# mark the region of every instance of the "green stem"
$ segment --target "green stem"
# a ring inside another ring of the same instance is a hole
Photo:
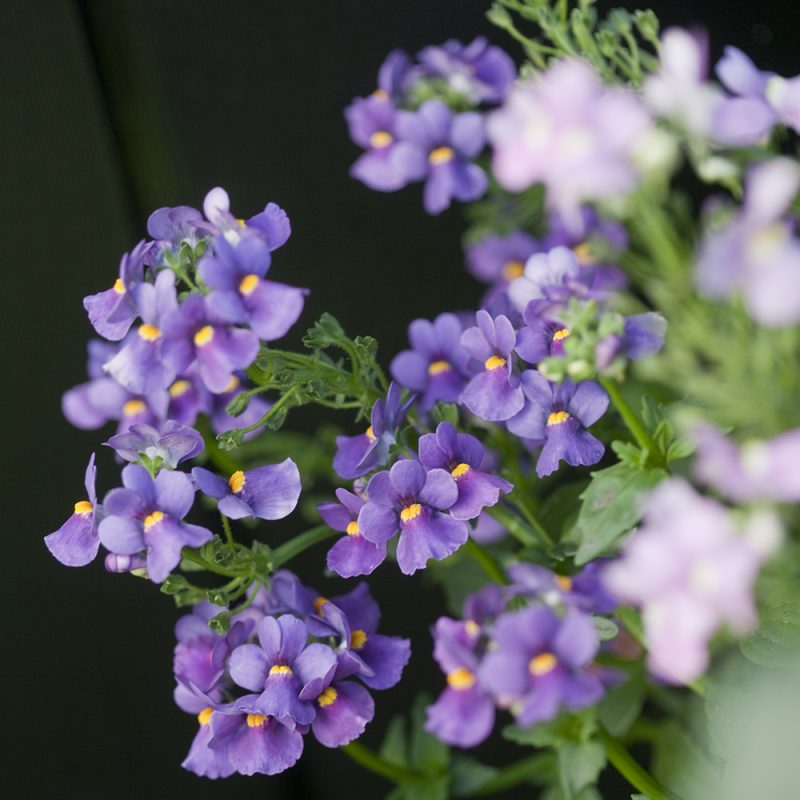
[[[210,572],[229,578],[242,577],[236,572],[230,571],[211,563],[204,558],[197,552],[184,547],[181,554],[182,558],[192,562]]]
[[[543,764],[549,767],[549,762],[544,759],[542,753],[519,760],[501,768],[498,774],[467,794],[466,797],[491,797],[525,783],[541,782],[546,774],[543,770]]]
[[[539,537],[546,545],[551,547],[553,544],[553,539],[544,528],[528,507],[522,498],[519,491],[513,492],[506,498],[520,511],[528,524],[534,529]]]
[[[258,421],[247,427],[240,429],[241,433],[244,434],[254,431],[266,424],[273,416],[293,399],[296,393],[296,387],[292,387],[275,402],[270,408]]]
[[[609,761],[615,768],[636,790],[645,794],[652,800],[682,800],[680,796],[665,787],[646,771],[628,752],[621,743],[609,734],[604,729],[600,728],[599,735],[605,745]]]
[[[415,781],[420,777],[416,772],[394,764],[384,759],[356,741],[352,741],[339,749],[361,766],[395,783],[403,783]]]
[[[503,507],[496,505],[496,506],[484,508],[485,512],[501,523],[510,534],[526,547],[541,548],[543,544],[547,544],[547,542],[542,540],[540,536],[523,521]]]
[[[272,558],[273,569],[277,570],[296,556],[310,547],[337,534],[328,525],[322,524],[306,531],[296,536],[273,551]]]
[[[221,520],[227,543],[234,546],[235,541],[233,535],[229,519],[225,515],[220,513]]]
[[[239,470],[240,466],[236,461],[225,452],[220,449],[207,418],[202,417],[195,423],[198,430],[204,438],[205,446],[205,452],[208,459],[215,467],[225,474],[230,475]]]
[[[654,458],[660,458],[660,454],[654,441],[645,427],[623,396],[616,382],[608,378],[599,377],[600,382],[608,394],[610,399],[640,447],[648,451],[649,455]]]
[[[495,583],[506,586],[509,582],[499,562],[483,547],[470,537],[464,546],[466,551],[482,568],[488,577]]]

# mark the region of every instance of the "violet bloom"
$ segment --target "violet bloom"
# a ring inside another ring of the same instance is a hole
[[[443,512],[452,507],[458,498],[458,489],[455,481],[449,473],[441,469],[426,470],[420,463],[413,461],[399,461],[388,471],[379,472],[371,480],[368,487],[368,501],[359,514],[358,523],[364,537],[378,545],[384,545],[398,533],[397,560],[403,574],[411,574],[424,567],[430,558],[440,560],[451,554],[467,541],[468,525]]]
[[[326,747],[334,748],[342,746],[359,737],[374,716],[374,701],[365,687],[353,681],[346,680],[333,682],[327,685],[315,699],[316,715],[311,725],[312,732],[317,740]]]
[[[183,301],[179,309],[170,315],[165,325],[165,341],[162,349],[164,361],[178,373],[184,373],[196,364],[203,383],[214,393],[223,393],[230,384],[236,370],[245,369],[254,361],[259,349],[258,337],[252,331],[231,326],[208,306],[205,298],[193,294]]]
[[[483,742],[491,732],[495,718],[494,702],[478,681],[479,657],[476,650],[480,635],[480,627],[473,620],[461,621],[441,617],[434,627],[434,657],[447,677],[447,686],[435,703],[428,707],[425,729],[446,743],[464,748],[471,748]]]
[[[800,501],[800,471],[796,468],[800,460],[800,429],[790,430],[769,440],[748,441],[740,446],[711,425],[705,424],[692,430],[692,437],[697,445],[694,466],[694,473],[698,480],[719,492],[726,498],[737,503],[768,502],[780,502],[795,503]]]
[[[418,444],[420,462],[428,469],[440,468],[448,471],[455,480],[458,490],[458,499],[448,510],[455,519],[466,520],[476,518],[484,508],[496,505],[502,494],[506,494],[513,489],[513,484],[482,469],[485,458],[485,449],[476,437],[458,432],[451,423],[441,422],[434,433],[423,435]]]
[[[412,349],[401,351],[393,360],[390,367],[392,376],[399,384],[419,394],[418,405],[421,411],[427,411],[439,401],[449,403],[457,400],[466,382],[466,365],[470,354],[459,344],[463,328],[455,314],[442,313],[432,322],[422,319],[415,320],[409,325],[408,334]]]
[[[97,531],[102,512],[97,503],[95,484],[96,478],[95,455],[92,454],[87,465],[84,483],[87,499],[76,502],[71,516],[58,530],[44,537],[45,546],[58,561],[67,566],[84,566],[93,561],[97,554],[100,542]]]
[[[271,341],[283,337],[297,320],[303,308],[305,290],[272,281],[264,280],[271,263],[270,250],[265,240],[255,237],[245,238],[234,247],[223,237],[218,237],[214,242],[214,252],[203,257],[200,261],[198,269],[201,278],[212,290],[207,299],[208,307],[226,321],[249,326],[263,341]]]
[[[702,675],[709,661],[708,641],[721,625],[726,625],[740,635],[752,630],[756,623],[756,610],[752,594],[755,581],[762,563],[775,549],[780,539],[780,525],[775,517],[765,511],[747,520],[743,536],[738,532],[733,514],[718,502],[701,496],[682,478],[671,478],[662,482],[648,497],[644,522],[627,542],[621,558],[606,569],[604,576],[606,586],[617,600],[641,606],[650,669],[662,679],[675,683],[689,683]]]
[[[203,437],[193,428],[183,426],[172,420],[168,420],[159,430],[149,425],[137,424],[132,425],[127,432],[112,437],[106,444],[114,449],[120,457],[135,464],[143,457],[150,461],[174,470],[181,461],[196,457],[204,448]]]
[[[152,212],[147,222],[147,231],[150,236],[162,244],[174,248],[186,243],[194,247],[202,237],[198,229],[204,219],[198,210],[187,206],[178,206],[176,207],[164,207]]]
[[[351,480],[359,477],[386,463],[390,448],[396,441],[397,430],[405,415],[406,410],[414,399],[413,394],[405,403],[401,403],[402,389],[399,384],[392,382],[385,397],[376,401],[371,412],[371,423],[363,434],[350,437],[340,436],[336,438],[337,450],[333,460],[333,468],[342,479]]]
[[[587,466],[597,463],[602,457],[605,449],[602,443],[586,429],[603,416],[608,407],[609,399],[602,387],[593,381],[583,381],[577,384],[567,381],[553,385],[534,369],[522,373],[521,387],[526,399],[525,409],[506,423],[510,432],[535,444],[543,445],[536,467],[536,473],[541,477],[549,475],[557,469],[561,459],[572,466]]]
[[[523,315],[525,326],[518,331],[515,351],[524,360],[534,366],[547,357],[563,357],[566,353],[565,344],[571,334],[571,330],[558,317],[558,309],[554,309],[552,304],[544,300],[530,302]]]
[[[635,162],[637,153],[652,130],[650,117],[636,94],[625,88],[608,88],[589,65],[578,59],[558,60],[535,79],[516,84],[510,91],[503,107],[489,116],[487,126],[488,138],[494,149],[493,172],[501,187],[518,193],[537,183],[546,185],[548,207],[560,212],[573,227],[579,224],[580,206],[585,202],[627,195],[638,185],[639,177]]]
[[[398,113],[391,101],[381,95],[356,99],[345,111],[351,137],[354,142],[366,150],[351,167],[350,174],[372,189],[379,191],[395,191],[414,181],[421,180],[426,174],[425,154],[413,144],[401,138],[398,131]]]
[[[668,323],[663,316],[655,312],[646,312],[624,318],[622,332],[608,335],[599,342],[595,349],[595,364],[598,370],[602,372],[612,366],[615,359],[625,357],[635,361],[658,353],[663,347]]]
[[[598,635],[591,617],[575,609],[569,609],[563,618],[559,618],[549,607],[533,606],[499,616],[492,631],[492,645],[480,666],[478,676],[481,683],[501,707],[510,707],[518,723],[525,726],[532,725],[554,718],[564,706],[575,710],[596,704],[605,692],[601,681],[587,669],[599,649]]]
[[[358,525],[358,515],[365,502],[358,496],[340,487],[336,492],[338,503],[331,502],[319,504],[318,509],[321,517],[333,530],[345,533],[330,549],[327,556],[327,568],[345,578],[370,574],[386,559],[386,547],[367,541],[363,536]]]
[[[181,706],[182,710],[196,715],[199,726],[186,757],[180,766],[199,776],[214,779],[228,777],[236,772],[236,768],[231,764],[226,748],[218,745],[210,746],[213,739],[213,732],[211,726],[211,721],[218,712],[215,709],[216,701],[199,693],[187,692],[187,701]]]
[[[587,612],[603,614],[611,613],[618,605],[605,588],[600,577],[601,564],[596,561],[587,565],[579,572],[571,576],[554,573],[542,566],[526,563],[512,564],[505,569],[512,582],[510,591],[535,598],[549,606],[571,606]]]
[[[267,465],[246,471],[237,470],[227,480],[203,468],[194,467],[192,475],[203,493],[217,499],[220,512],[231,519],[238,519],[255,516],[267,520],[282,519],[292,512],[296,506],[301,492],[301,483],[298,468],[290,457],[277,464]]]
[[[516,68],[512,59],[500,48],[490,45],[484,37],[478,37],[466,46],[455,40],[449,40],[440,46],[428,46],[419,52],[418,57],[420,63],[428,75],[445,80],[450,90],[461,95],[469,102],[476,105],[483,103],[498,103],[502,101],[516,77]]]
[[[137,303],[132,291],[144,280],[145,266],[152,263],[152,244],[141,240],[131,252],[123,255],[120,262],[119,275],[111,289],[86,297],[83,302],[91,323],[98,334],[111,341],[118,341],[124,338],[138,314]]]
[[[413,80],[421,74],[420,67],[412,67],[410,58],[406,52],[398,48],[389,52],[379,69],[378,78],[378,88],[372,95],[385,100],[389,100],[396,105],[402,105],[405,100],[409,86]]]
[[[243,644],[232,651],[229,664],[230,675],[239,686],[260,694],[253,702],[253,710],[259,714],[274,717],[280,721],[292,721],[300,725],[309,725],[317,715],[313,702],[330,682],[336,669],[337,661],[334,651],[327,645],[320,643],[307,644],[308,630],[304,622],[289,614],[285,614],[277,618],[266,616],[258,624],[257,629],[259,644]]]
[[[104,369],[121,385],[132,392],[146,394],[153,391],[164,390],[175,379],[175,369],[164,361],[165,333],[163,329],[178,307],[174,272],[163,270],[157,274],[155,284],[143,283],[135,289],[136,303],[143,323],[126,338],[121,349],[104,365]]]
[[[471,202],[482,196],[488,187],[488,177],[480,167],[471,162],[483,149],[485,142],[483,117],[475,112],[453,113],[443,102],[434,99],[424,102],[416,112],[402,111],[397,113],[397,132],[400,139],[414,146],[424,165],[424,174],[415,178],[425,177],[423,206],[429,214],[437,214],[448,208],[453,198],[463,202]]]
[[[769,327],[783,327],[800,321],[800,241],[794,237],[792,227],[786,221],[786,216],[800,187],[800,164],[787,158],[776,157],[751,169],[746,180],[743,207],[728,224],[707,234],[699,249],[696,281],[700,294],[713,299],[726,298],[738,292],[749,314],[756,322]]]
[[[213,397],[203,385],[199,377],[190,374],[179,376],[168,388],[169,403],[167,414],[168,418],[186,426],[193,426],[199,414],[209,413]]]
[[[230,201],[227,192],[219,186],[207,192],[203,205],[204,213],[208,222],[201,222],[198,226],[216,236],[222,236],[232,245],[237,245],[242,238],[254,237],[263,240],[271,252],[279,248],[287,241],[291,233],[290,221],[285,211],[274,203],[269,203],[263,211],[246,220],[236,218],[230,211]]]
[[[477,279],[485,283],[506,285],[523,274],[526,261],[539,248],[536,240],[524,231],[514,231],[504,236],[489,235],[465,249],[468,270]]]
[[[476,315],[477,326],[466,329],[461,338],[461,343],[475,360],[482,363],[480,372],[472,378],[463,391],[459,401],[477,416],[493,421],[502,421],[511,418],[521,410],[524,404],[524,396],[519,384],[519,376],[513,371],[512,354],[516,341],[515,330],[506,316],[500,315],[494,319],[485,310],[479,310]]]
[[[103,504],[105,515],[99,526],[100,541],[109,551],[123,555],[134,555],[146,549],[147,573],[154,582],[161,583],[180,562],[182,547],[198,548],[214,537],[209,529],[182,522],[193,504],[195,489],[186,473],[162,470],[154,480],[142,466],[130,464],[122,470],[123,488],[113,489],[105,496]]]

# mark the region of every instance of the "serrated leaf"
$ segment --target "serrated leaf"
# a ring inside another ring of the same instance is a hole
[[[784,667],[797,662],[800,651],[800,605],[793,603],[787,603],[767,611],[763,616],[758,628],[752,636],[741,642],[740,648],[745,657],[754,663],[764,667],[777,668]]]
[[[642,518],[641,498],[667,475],[663,469],[640,470],[625,464],[617,464],[609,468],[592,473],[592,481],[582,496],[583,500],[576,526],[580,543],[575,559],[576,565],[582,565],[592,560],[614,544],[621,535],[632,528]]]

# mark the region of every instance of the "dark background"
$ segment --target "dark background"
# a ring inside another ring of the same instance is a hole
[[[127,576],[108,576],[98,563],[79,571],[56,564],[42,545],[42,536],[58,527],[84,493],[81,480],[88,455],[106,436],[73,430],[60,415],[60,393],[85,379],[85,342],[92,334],[81,305],[83,296],[111,286],[120,254],[145,235],[146,216],[157,206],[201,203],[206,190],[218,184],[228,188],[237,215],[248,216],[274,200],[291,215],[294,235],[273,261],[275,277],[313,289],[298,331],[328,309],[351,331],[375,335],[381,343],[384,361],[404,345],[408,321],[476,303],[480,288],[463,273],[458,209],[434,219],[423,214],[418,186],[393,195],[374,193],[347,177],[358,150],[349,140],[341,112],[354,96],[371,92],[379,64],[389,50],[487,34],[519,59],[518,49],[484,20],[485,2],[351,0],[286,2],[267,0],[6,0],[0,1],[0,209],[2,432],[2,687],[0,710],[0,791],[7,797],[56,798],[213,797],[380,798],[389,786],[308,738],[301,765],[278,778],[236,778],[222,784],[198,779],[179,768],[197,725],[172,704],[171,651],[176,610],[155,588]],[[784,0],[742,4],[714,0],[627,4],[656,9],[665,25],[702,22],[710,26],[713,56],[728,42],[747,50],[760,66],[791,76],[799,71],[797,6]],[[437,693],[443,682],[431,660],[428,627],[441,611],[440,596],[418,579],[403,579],[386,566],[371,583],[385,611],[383,630],[414,637],[414,656],[401,686],[376,696],[377,715],[364,740],[375,747],[392,712],[406,708],[420,684]],[[323,547],[307,556],[299,570],[305,580],[331,594],[345,587],[322,579]],[[101,466],[100,494],[114,484],[116,472],[105,454]],[[503,743],[486,757],[502,761],[522,755]],[[264,535],[280,542],[288,529],[274,523]],[[609,798],[629,796],[620,787],[607,789]]]

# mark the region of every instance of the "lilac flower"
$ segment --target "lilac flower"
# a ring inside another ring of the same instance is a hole
[[[385,398],[378,399],[371,410],[371,423],[363,434],[350,437],[340,436],[336,438],[337,450],[333,460],[333,468],[342,479],[351,480],[357,478],[384,464],[388,458],[390,448],[396,441],[396,433],[408,407],[413,400],[413,394],[405,403],[401,402],[403,389],[393,381],[390,385]]]
[[[526,325],[518,331],[515,352],[528,363],[535,365],[546,358],[551,357],[561,357],[565,355],[565,344],[571,332],[564,322],[556,318],[557,312],[548,301],[530,301],[523,316]]]
[[[659,353],[663,346],[668,322],[663,316],[655,312],[647,312],[624,318],[622,332],[604,337],[597,345],[595,351],[595,363],[598,370],[603,371],[609,368],[616,358],[624,356],[632,360],[638,360]]]
[[[332,649],[325,644],[317,643],[307,644],[308,632],[306,624],[288,613],[276,618],[267,615],[257,625],[259,645],[243,644],[232,651],[229,664],[230,674],[236,683],[247,690],[260,693],[251,706],[259,714],[274,717],[281,722],[291,720],[300,725],[307,725],[313,722],[316,712],[312,701],[317,698],[329,683],[336,669],[337,659]]]
[[[784,502],[795,503],[800,501],[800,474],[795,466],[800,462],[800,429],[791,430],[765,441],[749,441],[740,447],[732,440],[711,425],[705,424],[695,428],[691,436],[698,445],[694,465],[695,476],[703,483],[710,486],[728,499],[738,503],[765,502]]]
[[[627,89],[606,87],[596,73],[584,62],[577,59],[564,59],[556,62],[535,79],[516,84],[510,91],[503,107],[489,116],[487,126],[488,138],[494,148],[493,173],[502,187],[511,191],[521,191],[536,183],[546,185],[548,206],[564,215],[571,228],[579,224],[580,206],[583,202],[623,196],[635,189],[639,179],[635,163],[636,152],[652,129],[650,118],[637,96]]]
[[[616,608],[617,603],[608,593],[603,584],[600,575],[601,565],[596,561],[587,565],[577,574],[570,576],[556,574],[545,568],[535,564],[523,563],[512,564],[505,569],[512,582],[511,591],[535,598],[550,606],[564,605],[577,608],[583,611],[602,614],[609,613]]]
[[[426,173],[425,153],[411,143],[400,138],[398,131],[399,115],[391,101],[380,95],[356,99],[345,111],[351,137],[354,142],[367,150],[351,167],[350,174],[372,189],[379,191],[395,191],[414,181],[421,180]]]
[[[515,346],[516,336],[511,322],[503,314],[493,319],[488,312],[481,310],[476,313],[477,326],[469,328],[462,334],[461,343],[475,360],[482,363],[482,370],[472,378],[463,391],[459,402],[463,404],[473,413],[487,420],[500,421],[511,418],[521,410],[524,404],[524,396],[519,384],[519,378],[512,369],[512,352]]]
[[[104,562],[104,568],[111,573],[124,573],[141,571],[142,573],[146,573],[146,559],[137,554],[131,555],[123,555],[112,553],[107,553]]]
[[[265,342],[283,337],[296,321],[303,308],[305,290],[264,279],[271,262],[270,249],[265,241],[256,237],[245,238],[234,247],[222,236],[215,240],[213,254],[206,255],[200,261],[198,269],[201,278],[212,290],[207,299],[208,307],[222,319],[232,323],[247,325]]]
[[[213,707],[217,704],[209,701],[211,700],[198,694],[191,694],[191,705],[182,708],[189,713],[195,713],[199,724],[198,730],[193,740],[188,753],[181,766],[199,776],[214,779],[228,777],[236,772],[236,768],[231,764],[226,747],[210,747],[213,737],[211,722],[214,716],[219,713]]]
[[[416,461],[399,461],[388,471],[379,472],[371,480],[368,487],[368,501],[359,514],[358,523],[364,537],[377,544],[385,544],[398,533],[400,534],[397,550],[398,565],[404,574],[412,574],[425,566],[429,557],[440,561],[464,544],[468,536],[468,525],[443,512],[453,506],[459,496],[455,480],[444,469],[427,470]]]
[[[596,464],[604,453],[604,445],[588,432],[587,428],[599,419],[607,410],[609,399],[604,390],[596,382],[584,381],[577,384],[567,381],[560,384],[552,384],[534,370],[528,370],[521,375],[521,387],[526,399],[525,409],[506,423],[509,431],[536,444],[543,444],[536,466],[537,475],[544,477],[555,471],[561,459],[573,466]]]
[[[68,566],[84,566],[93,561],[97,554],[100,542],[97,531],[98,525],[102,516],[102,511],[97,502],[95,487],[96,476],[95,455],[92,454],[87,465],[84,484],[88,498],[75,503],[73,514],[69,518],[58,530],[44,537],[45,544],[53,556],[61,563]]]
[[[698,254],[696,282],[701,293],[708,298],[726,298],[740,291],[746,309],[752,318],[764,326],[779,327],[790,325],[800,320],[800,243],[793,235],[791,227],[783,220],[800,186],[800,164],[787,158],[778,157],[753,168],[747,177],[743,207],[727,225],[706,235]]]
[[[410,58],[406,52],[398,48],[389,52],[379,70],[378,77],[378,88],[372,95],[385,100],[389,100],[396,105],[403,105],[410,83],[422,73],[419,67],[412,67]]]
[[[199,224],[204,220],[199,210],[186,206],[160,208],[153,212],[148,219],[147,224],[148,234],[163,245],[173,248],[178,247],[185,242],[192,246],[196,245],[200,238]]]
[[[246,471],[238,470],[227,480],[203,468],[195,467],[191,473],[202,493],[217,499],[220,512],[231,519],[238,519],[255,516],[267,520],[282,519],[292,512],[296,506],[301,492],[301,484],[299,472],[295,463],[290,457],[277,464],[267,465]]]
[[[402,351],[391,362],[391,374],[398,383],[421,395],[417,401],[420,410],[427,411],[438,402],[456,402],[466,382],[466,364],[470,355],[459,343],[463,328],[455,314],[442,313],[432,322],[422,319],[415,320],[409,325],[408,334],[412,349]]]
[[[502,49],[490,45],[484,37],[478,37],[466,45],[451,39],[440,46],[429,46],[420,51],[417,58],[428,75],[444,79],[451,90],[461,95],[473,104],[501,102],[516,77],[516,68],[511,58]]]
[[[191,374],[179,376],[168,388],[169,403],[167,413],[168,418],[186,426],[193,426],[199,414],[209,412],[209,393],[205,388],[199,378]]]
[[[165,363],[162,354],[165,344],[164,327],[170,316],[174,314],[178,306],[176,295],[174,273],[164,269],[157,275],[155,284],[143,283],[135,289],[136,303],[143,322],[134,333],[130,333],[125,340],[121,349],[104,365],[104,369],[121,385],[130,391],[144,394],[165,389],[175,379],[175,371],[170,365]]]
[[[176,312],[170,315],[166,323],[162,354],[165,361],[175,372],[184,373],[196,364],[203,382],[212,393],[223,393],[230,384],[235,370],[247,368],[257,356],[259,345],[258,338],[252,331],[233,327],[214,313],[202,296],[193,295],[187,298]]]
[[[449,471],[456,482],[458,490],[458,500],[447,510],[456,519],[466,520],[476,518],[484,508],[496,505],[502,494],[508,494],[514,485],[500,477],[481,470],[485,457],[484,447],[474,436],[457,432],[453,425],[443,422],[438,425],[435,433],[423,435],[419,441],[419,460],[428,469],[440,468]]]
[[[119,275],[111,289],[86,297],[83,302],[91,323],[98,334],[111,341],[118,341],[124,338],[138,314],[136,301],[133,296],[133,291],[144,279],[145,266],[152,264],[152,243],[140,241],[130,253],[125,253],[120,262]]]
[[[720,625],[727,624],[735,633],[744,634],[756,625],[756,612],[751,591],[761,565],[780,540],[780,526],[775,518],[763,512],[750,518],[742,535],[738,534],[733,514],[717,502],[700,496],[682,478],[670,478],[661,483],[648,498],[644,523],[627,542],[620,560],[611,564],[604,573],[605,585],[618,600],[642,607],[649,666],[653,673],[670,682],[687,684],[702,675],[708,663],[708,641]]]
[[[368,690],[354,681],[337,681],[326,686],[315,700],[317,708],[316,715],[311,725],[312,732],[317,740],[326,747],[334,748],[342,746],[359,737],[374,716],[374,703]]]
[[[145,424],[133,424],[127,432],[112,437],[106,444],[114,449],[123,459],[135,463],[143,456],[151,462],[162,464],[169,469],[175,469],[178,463],[196,456],[204,449],[203,437],[193,428],[183,426],[172,420],[168,420],[160,430]]]
[[[523,231],[513,231],[505,236],[489,235],[466,248],[466,257],[468,270],[475,277],[485,283],[506,285],[523,274],[525,263],[532,254],[537,251],[538,245],[535,239]]]
[[[319,504],[318,510],[323,520],[334,530],[346,533],[346,536],[340,538],[327,553],[327,567],[342,577],[349,578],[354,576],[371,574],[386,558],[386,545],[377,545],[365,539],[358,526],[358,514],[366,502],[359,497],[344,489],[336,489],[337,503],[331,502]]]
[[[288,216],[284,210],[274,203],[269,203],[262,212],[246,220],[236,218],[230,211],[230,201],[227,192],[219,186],[208,192],[204,200],[203,209],[208,222],[202,222],[198,225],[216,236],[222,236],[232,245],[236,245],[242,238],[255,237],[263,240],[271,252],[279,248],[287,241],[291,234],[291,226]]]
[[[474,747],[486,739],[493,728],[495,717],[494,702],[478,681],[479,656],[476,650],[480,636],[480,628],[473,620],[459,621],[443,617],[437,621],[434,630],[434,657],[447,677],[447,687],[432,706],[428,707],[425,728],[446,743],[465,748]]]
[[[598,635],[590,617],[575,609],[569,609],[563,618],[559,618],[551,609],[544,606],[534,606],[499,616],[492,633],[492,645],[480,666],[478,674],[481,684],[490,692],[501,707],[509,707],[520,725],[532,725],[554,718],[562,708],[579,709],[595,704],[602,697],[604,690],[601,681],[587,670],[599,647]]]
[[[482,168],[470,162],[483,150],[485,142],[483,117],[475,111],[455,114],[440,100],[427,100],[415,112],[401,111],[397,113],[397,130],[399,138],[415,147],[425,166],[423,175],[411,179],[426,178],[423,205],[428,214],[437,214],[448,208],[453,198],[463,202],[470,202],[482,196],[488,187],[488,178]]]
[[[122,470],[123,488],[113,489],[105,496],[103,504],[105,515],[99,526],[100,541],[110,552],[125,555],[132,555],[146,550],[148,576],[160,584],[180,562],[182,547],[197,548],[214,537],[210,530],[181,521],[192,507],[195,489],[186,473],[162,470],[154,480],[142,466],[130,464]]]

